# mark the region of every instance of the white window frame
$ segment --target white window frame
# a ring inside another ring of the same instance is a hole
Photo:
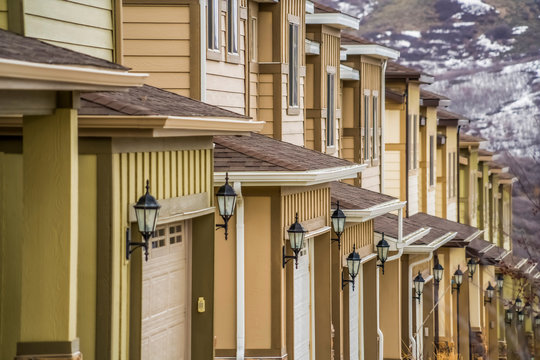
[[[369,128],[370,120],[369,118],[370,114],[370,90],[364,90],[364,122],[363,126],[364,130],[364,150],[363,157],[365,161],[369,161],[370,157],[370,138],[369,140],[370,134]]]
[[[336,130],[335,107],[335,72],[327,72],[327,99],[326,130],[326,147],[334,147],[335,145]]]
[[[238,0],[227,0],[227,50],[229,54],[238,55],[238,27]]]
[[[429,144],[430,148],[429,150],[430,162],[429,169],[430,173],[429,178],[429,182],[430,186],[434,186],[435,184],[435,168],[434,164],[435,154],[435,136],[430,134],[429,139]]]
[[[378,139],[378,133],[379,125],[378,127],[379,118],[379,114],[378,109],[379,105],[378,92],[373,90],[372,105],[372,158],[374,159],[378,158],[378,148],[379,144]]]
[[[288,47],[288,53],[289,57],[288,60],[289,64],[288,87],[288,106],[292,108],[299,108],[299,25],[297,22],[289,21],[288,30],[289,34],[288,39],[289,40]]]
[[[219,6],[220,0],[208,0],[207,11],[207,46],[208,50],[215,51],[219,52],[219,14],[220,16]]]

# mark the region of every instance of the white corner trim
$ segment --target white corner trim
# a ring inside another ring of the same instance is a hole
[[[360,75],[359,71],[348,66],[340,64],[340,79],[343,80],[356,80],[356,81],[360,80]]]
[[[356,45],[341,45],[347,49],[347,55],[368,55],[377,56],[383,58],[394,60],[398,59],[400,55],[400,52],[396,50],[377,44],[360,44]]]
[[[308,39],[305,39],[305,49],[306,55],[320,55],[320,45],[318,42],[312,41]]]
[[[35,85],[36,82],[47,83],[56,87],[60,84],[67,89],[75,90],[92,88],[98,90],[124,89],[130,87],[142,86],[149,74],[137,73],[130,73],[125,70],[102,69],[95,67],[89,67],[66,65],[54,65],[7,59],[0,59],[0,78],[25,81],[30,81]],[[24,84],[19,87],[13,83],[12,89],[19,88],[23,89],[29,86]]]
[[[356,164],[348,166],[331,168],[317,170],[303,171],[257,171],[235,172],[228,172],[229,181],[241,181],[244,186],[306,186],[320,184],[342,179],[355,178],[358,173],[365,169],[366,164]],[[214,172],[214,186],[217,186],[225,182],[225,172]]]
[[[341,29],[346,29],[359,30],[359,19],[342,13],[317,13],[315,14],[306,14],[306,24],[312,24],[327,25],[335,27]]]
[[[347,59],[347,50],[345,49],[341,49],[340,52],[340,61],[346,61]]]

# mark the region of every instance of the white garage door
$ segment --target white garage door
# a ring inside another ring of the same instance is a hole
[[[176,360],[187,359],[188,315],[188,285],[188,239],[185,222],[181,222],[158,227],[155,236],[150,239],[150,255],[147,263],[143,261],[142,317],[142,344],[141,354],[143,360],[155,359],[166,360],[164,359]]]
[[[355,279],[355,289],[356,290],[352,291],[352,287],[349,288],[349,332],[350,354],[350,360],[359,360],[359,293],[360,293],[357,279]]]
[[[294,344],[294,360],[310,360],[310,279],[309,256],[307,247],[299,252],[298,269],[294,269]]]

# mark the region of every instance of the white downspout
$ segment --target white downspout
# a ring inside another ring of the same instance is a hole
[[[244,254],[245,250],[244,227],[244,208],[241,183],[239,182],[234,182],[233,186],[237,195],[236,204],[236,283],[237,293],[236,306],[237,344],[236,359],[240,360],[244,360],[245,352],[245,275],[244,277],[245,271]]]
[[[384,187],[385,183],[384,179],[385,161],[384,162],[385,156],[385,138],[384,134],[385,134],[384,130],[385,118],[385,75],[387,64],[387,60],[385,59],[382,64],[381,85],[381,93],[380,97],[381,105],[381,140],[380,169],[381,174],[380,175],[380,192],[384,194]]]
[[[412,304],[414,301],[416,305],[416,300],[413,299],[412,288],[413,284],[412,274],[413,267],[423,263],[431,260],[433,256],[433,252],[430,252],[428,256],[424,258],[410,264],[408,270],[408,298],[409,304],[408,315],[409,325],[408,323],[409,331],[409,339],[411,343],[411,351],[413,354],[413,359],[418,359],[418,353],[415,339],[413,334],[412,313]]]
[[[200,12],[200,47],[200,101],[205,102],[206,100],[206,51],[207,47],[206,30],[207,29],[206,22],[206,0],[199,0]]]
[[[379,360],[383,360],[384,352],[384,335],[380,327],[380,307],[379,296],[380,270],[378,267],[376,270],[376,292],[377,314],[377,333],[379,337]],[[403,216],[403,208],[398,209],[398,244],[401,244],[403,242],[402,232]],[[386,263],[399,259],[402,256],[404,247],[401,245],[398,248],[398,252],[397,254],[387,258]]]
[[[359,310],[361,315],[359,341],[360,339],[360,359],[363,360],[365,359],[364,350],[364,303],[363,298],[364,294],[363,291],[364,287],[363,264],[361,264],[360,267],[359,281],[360,299],[359,298],[360,304],[360,310]]]

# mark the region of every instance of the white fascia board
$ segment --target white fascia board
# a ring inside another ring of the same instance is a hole
[[[306,55],[320,55],[320,45],[318,42],[312,41],[308,39],[305,39],[305,51]]]
[[[44,90],[49,89],[75,91],[79,90],[83,91],[100,91],[123,90],[130,87],[135,87],[142,86],[149,74],[135,73],[130,73],[125,70],[117,70],[78,66],[72,65],[58,65],[38,63],[7,59],[0,59],[0,88],[13,90],[17,89],[26,90]]]
[[[352,223],[359,223],[367,221],[379,216],[383,215],[388,213],[402,208],[405,206],[406,202],[404,201],[402,202],[397,199],[391,201],[368,208],[364,209],[352,209],[342,210],[346,216],[346,221]]]
[[[315,14],[306,14],[306,24],[325,25],[335,27],[339,29],[359,30],[359,19],[342,13],[317,13]]]
[[[340,61],[345,61],[347,60],[347,56],[348,50],[345,50],[341,49],[340,52]]]
[[[340,65],[340,79],[343,80],[353,80],[357,81],[361,78],[360,77],[359,71],[348,66],[342,65]]]
[[[368,255],[361,259],[361,264],[363,264],[377,257],[377,254],[376,253],[372,253]],[[539,274],[540,276],[540,273]]]
[[[478,252],[482,254],[486,253],[494,247],[496,246],[493,244],[491,244],[487,246],[483,249]]]
[[[526,271],[527,274],[530,274],[534,269],[537,265],[537,263],[533,263]]]
[[[484,233],[484,230],[478,230],[470,236],[464,240],[465,243],[469,243],[473,240],[475,239]]]
[[[517,263],[514,268],[516,269],[520,269],[527,261],[527,259],[522,259],[519,263],[518,261],[518,265]]]
[[[445,108],[450,106],[451,104],[451,100],[449,99],[440,99],[439,102],[439,107],[445,107]]]
[[[496,260],[497,261],[501,261],[511,253],[510,251],[506,250],[505,251],[505,252],[499,256]]]
[[[457,236],[457,232],[449,232],[437,239],[428,244],[424,245],[410,245],[404,248],[404,253],[408,254],[421,253],[429,253],[435,251],[453,239]]]
[[[536,279],[540,278],[540,272],[538,273],[534,276],[534,279]]]
[[[306,14],[313,14],[315,11],[314,7],[314,3],[308,0],[306,2],[306,6],[305,8]]]
[[[395,60],[399,58],[400,52],[396,50],[377,44],[360,44],[356,45],[341,45],[347,49],[347,55],[366,55],[375,56],[387,59]]]
[[[306,186],[320,184],[343,179],[356,178],[357,174],[364,170],[367,164],[353,164],[355,165],[316,170],[304,171],[257,171],[235,172],[228,172],[230,182],[240,181],[243,186]],[[225,172],[214,172],[214,185],[217,186],[225,182]]]
[[[389,243],[391,251],[396,251],[403,247],[405,249],[409,246],[416,241],[425,236],[430,232],[431,228],[421,228],[416,231],[404,237],[402,242],[399,242],[396,238],[389,236],[385,234],[385,238]],[[380,240],[381,237],[375,236],[376,240]],[[375,231],[375,235],[379,234],[379,232]],[[374,241],[374,245],[378,241]]]
[[[432,84],[435,80],[434,76],[423,74],[421,74],[419,80],[420,83],[428,84]]]

